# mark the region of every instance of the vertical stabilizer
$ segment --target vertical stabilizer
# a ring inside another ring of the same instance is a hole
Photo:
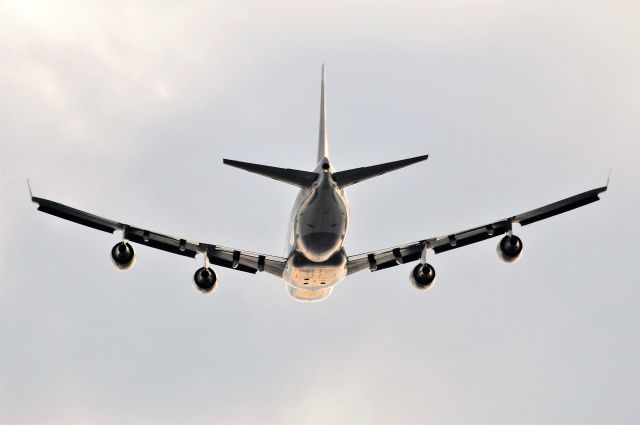
[[[320,162],[324,158],[329,158],[329,153],[328,138],[326,128],[326,112],[325,93],[324,70],[324,63],[322,66],[321,89],[321,100],[319,134],[319,139],[318,154],[317,161]]]

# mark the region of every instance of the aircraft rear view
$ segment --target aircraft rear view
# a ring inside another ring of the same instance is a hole
[[[508,263],[514,262],[522,256],[523,241],[513,233],[513,224],[528,225],[599,200],[599,195],[607,190],[608,184],[561,200],[533,210],[462,231],[350,256],[345,252],[344,245],[350,220],[348,200],[345,193],[345,188],[368,179],[427,160],[428,154],[381,164],[336,171],[330,162],[324,70],[322,66],[319,136],[316,167],[311,171],[277,167],[226,159],[222,160],[224,164],[267,177],[297,187],[299,192],[294,204],[289,227],[288,246],[284,256],[269,255],[210,243],[204,243],[167,235],[98,216],[44,198],[34,197],[29,186],[31,200],[38,205],[38,210],[91,228],[109,233],[120,232],[123,239],[111,249],[111,260],[118,270],[130,270],[136,262],[136,252],[131,242],[186,257],[202,256],[203,265],[196,270],[193,279],[196,289],[203,294],[210,294],[218,288],[219,282],[214,266],[250,273],[266,272],[284,280],[288,295],[299,301],[318,301],[328,298],[335,286],[351,274],[367,269],[373,272],[408,263],[418,261],[408,277],[415,288],[421,290],[431,287],[436,277],[435,268],[426,261],[429,252],[439,254],[504,234],[496,247],[498,258]]]
[[[382,164],[336,172],[329,159],[329,144],[327,128],[327,111],[324,72],[324,65],[322,66],[319,136],[316,167],[312,172],[261,165],[225,159],[226,164],[300,187],[300,191],[293,208],[292,221],[289,225],[290,243],[285,255],[287,262],[282,275],[290,295],[298,301],[317,301],[327,298],[332,292],[333,286],[341,282],[347,274],[348,257],[344,249],[344,245],[349,222],[349,205],[344,188],[364,180],[426,160],[428,155]]]

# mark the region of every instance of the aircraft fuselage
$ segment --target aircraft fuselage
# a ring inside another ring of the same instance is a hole
[[[286,254],[288,259],[283,275],[289,293],[293,298],[304,301],[314,301],[323,299],[330,295],[333,286],[340,282],[347,274],[347,256],[343,246],[347,231],[349,216],[349,206],[344,190],[339,188],[332,177],[332,168],[328,159],[324,158],[318,164],[315,171],[319,173],[318,179],[311,187],[301,190],[294,205],[290,225],[288,246]]]

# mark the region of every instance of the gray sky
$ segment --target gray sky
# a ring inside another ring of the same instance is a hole
[[[0,1],[0,423],[640,423],[639,207],[640,65],[637,2],[527,1],[327,1],[184,2]],[[221,288],[211,297],[196,296],[190,280],[199,262],[140,247],[137,266],[129,273],[116,272],[107,256],[117,238],[37,212],[28,199],[25,179],[29,175],[36,194],[112,218],[190,239],[281,255],[294,188],[222,165],[222,157],[309,170],[314,164],[317,139],[320,63],[327,63],[329,137],[334,166],[343,169],[428,153],[429,161],[350,188],[352,220],[346,247],[351,254],[456,231],[524,211],[603,184],[613,165],[612,184],[600,203],[518,230],[526,248],[521,262],[508,266],[495,259],[496,239],[430,258],[440,277],[432,290],[419,294],[408,282],[409,266],[351,276],[324,302],[304,305],[290,299],[278,278],[219,270]]]

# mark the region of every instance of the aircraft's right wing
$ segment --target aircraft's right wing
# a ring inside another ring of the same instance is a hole
[[[375,271],[418,260],[424,249],[431,249],[437,254],[485,240],[506,233],[512,229],[512,223],[518,223],[523,226],[563,213],[599,200],[599,195],[607,190],[606,186],[584,192],[524,213],[459,232],[417,241],[381,250],[368,252],[348,257],[347,267],[349,275],[365,269]]]

